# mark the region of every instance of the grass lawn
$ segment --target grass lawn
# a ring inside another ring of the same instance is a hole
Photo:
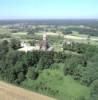
[[[88,41],[88,36],[84,34],[80,35],[82,34],[68,34],[70,35],[65,35],[65,40],[71,40],[75,42],[82,43],[88,43],[88,42],[93,45],[98,45],[98,37],[92,36],[91,35],[89,40]]]
[[[6,34],[10,33],[10,29],[0,27],[0,34]]]
[[[59,52],[63,51],[62,44],[57,44],[59,45],[56,44],[51,45],[53,46],[54,50],[55,51]]]
[[[12,33],[13,36],[23,36],[27,35],[27,32],[19,32],[15,33]]]

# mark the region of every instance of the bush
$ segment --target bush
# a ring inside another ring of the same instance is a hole
[[[29,79],[34,80],[36,80],[38,78],[39,74],[35,69],[35,68],[30,67],[28,70],[26,77]]]
[[[19,72],[17,78],[17,83],[20,84],[23,80],[24,82],[25,76],[23,72]]]
[[[98,100],[98,80],[95,80],[91,85],[91,93],[90,100]]]

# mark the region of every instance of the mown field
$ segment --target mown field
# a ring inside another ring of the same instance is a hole
[[[44,96],[36,93],[34,92],[29,91],[15,86],[4,82],[0,81],[0,100],[56,100],[52,98],[47,97],[49,96]]]

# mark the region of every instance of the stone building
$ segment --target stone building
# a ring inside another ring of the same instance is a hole
[[[17,50],[19,51],[24,51],[25,52],[37,50],[46,51],[53,51],[53,47],[50,46],[48,42],[47,34],[45,33],[44,32],[42,41],[39,41],[39,45],[31,46],[27,43],[21,43],[21,47],[23,47]]]

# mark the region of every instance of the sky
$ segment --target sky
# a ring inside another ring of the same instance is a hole
[[[98,17],[98,0],[0,0],[0,19],[97,19]]]

